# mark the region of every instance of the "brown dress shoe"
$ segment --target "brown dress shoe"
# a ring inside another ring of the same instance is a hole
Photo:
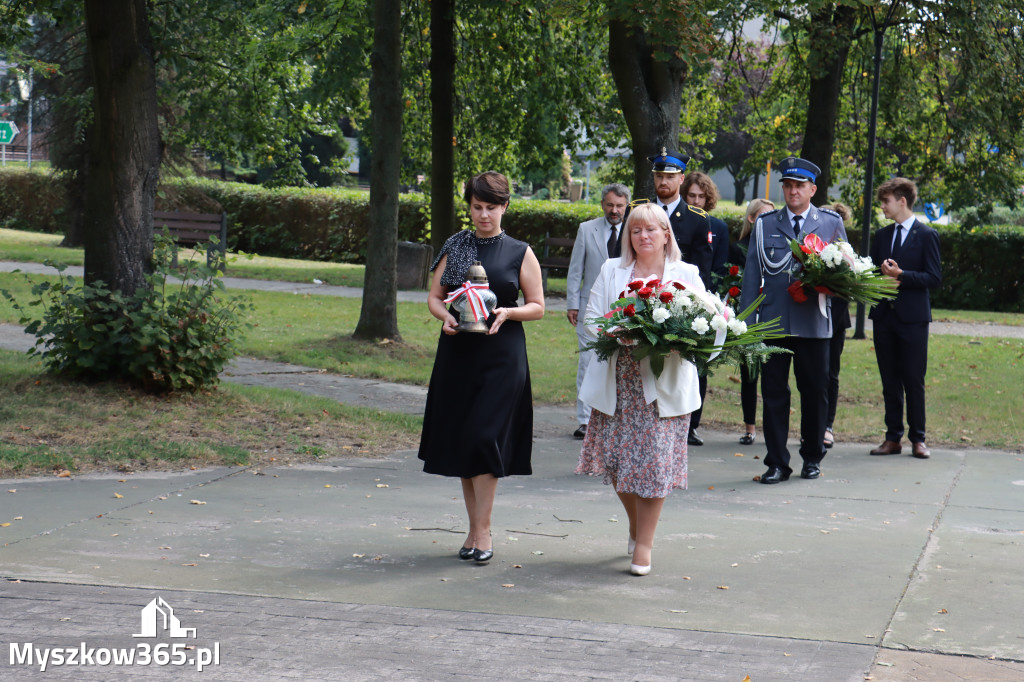
[[[900,443],[895,441],[885,440],[880,446],[870,451],[870,455],[894,455],[901,454],[902,450],[902,447]]]
[[[913,457],[921,459],[926,459],[930,457],[930,452],[925,443],[923,442],[912,443],[912,453]]]

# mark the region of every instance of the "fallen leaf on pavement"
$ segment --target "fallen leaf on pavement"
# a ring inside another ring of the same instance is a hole
[[[207,502],[203,501],[192,499],[194,500],[190,500],[190,504],[195,505],[205,505],[206,503]]]
[[[114,498],[119,499],[120,499],[124,497],[122,494],[118,493],[114,493]]]
[[[727,586],[721,585],[716,587],[718,588],[716,589],[723,590],[727,590],[730,588]]]
[[[513,588],[514,586],[514,584],[502,584],[501,586],[504,588]]]

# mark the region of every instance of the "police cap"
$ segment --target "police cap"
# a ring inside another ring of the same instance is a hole
[[[653,163],[652,171],[664,173],[680,173],[685,171],[689,157],[678,152],[662,147],[660,153],[646,158]]]
[[[816,180],[821,171],[820,167],[809,161],[795,157],[787,157],[780,162],[778,168],[783,180],[789,179],[801,182],[807,182],[816,183]]]

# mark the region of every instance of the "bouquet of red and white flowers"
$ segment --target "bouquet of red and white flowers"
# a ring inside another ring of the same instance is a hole
[[[788,291],[796,302],[805,302],[808,297],[804,287],[810,287],[820,294],[837,296],[855,302],[874,305],[883,300],[895,297],[898,290],[896,282],[880,273],[869,257],[857,256],[850,243],[840,240],[827,244],[815,234],[807,234],[802,242],[790,240],[793,256],[803,265],[797,274],[798,280],[789,286]]]
[[[786,336],[778,326],[777,319],[748,326],[744,321],[762,301],[763,296],[738,315],[715,295],[690,288],[686,284],[671,280],[663,282],[656,278],[631,281],[604,317],[589,319],[588,323],[597,326],[597,339],[585,347],[595,351],[599,359],[606,360],[617,351],[629,350],[636,361],[648,356],[654,376],[661,376],[666,354],[677,353],[694,364],[702,376],[721,364],[746,364],[753,372],[772,354],[789,350],[767,345],[766,341]]]

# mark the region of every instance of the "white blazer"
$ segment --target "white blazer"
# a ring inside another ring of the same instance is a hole
[[[639,362],[646,404],[657,400],[659,417],[673,417],[689,414],[701,406],[696,366],[677,355],[669,354],[665,359],[663,372],[656,380],[647,357]],[[595,360],[589,364],[578,396],[594,409],[613,416],[616,409],[616,367],[618,352],[605,361]],[[629,282],[633,263],[624,266],[620,257],[605,262],[590,295],[585,319],[601,317],[608,311]],[[696,290],[705,291],[698,268],[681,260],[666,264],[663,280],[671,279],[682,282]],[[596,339],[596,327],[591,325],[591,330]]]

